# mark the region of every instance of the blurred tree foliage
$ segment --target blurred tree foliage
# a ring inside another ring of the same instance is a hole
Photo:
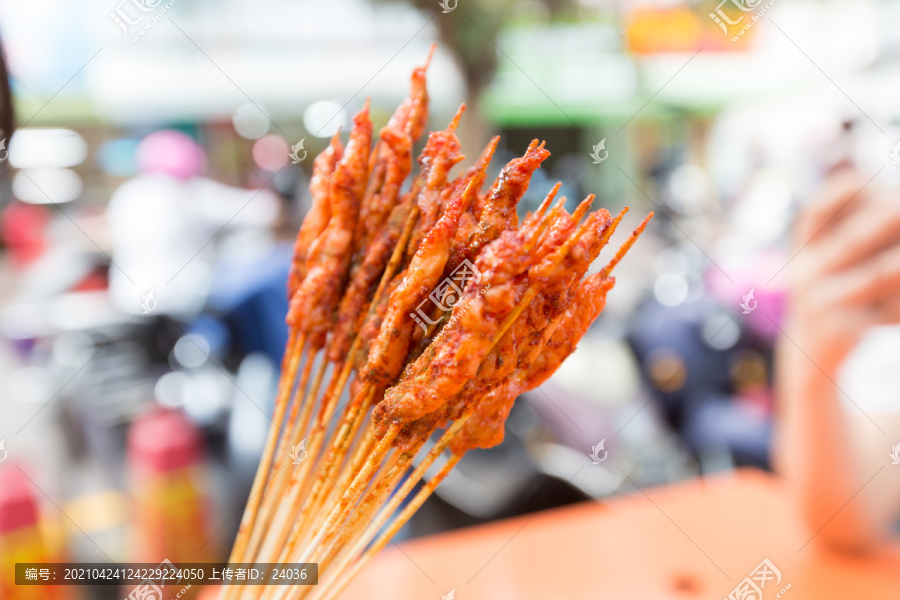
[[[575,0],[404,0],[431,17],[439,30],[440,43],[454,53],[462,68],[467,88],[468,104],[467,117],[460,126],[464,152],[478,153],[489,138],[489,129],[481,119],[478,102],[481,93],[490,81],[497,65],[498,56],[504,53],[496,44],[498,36],[503,28],[516,21],[548,21],[569,16],[574,12]],[[373,0],[382,3],[397,0]],[[451,12],[444,12],[445,5]]]
[[[466,0],[405,0],[410,4],[432,17],[439,30],[441,40],[457,57],[464,70],[464,74],[470,97],[474,100],[489,81],[496,67],[499,52],[495,43],[502,27],[516,17],[541,15],[547,20],[571,12],[574,0]],[[445,13],[442,2],[451,10]]]

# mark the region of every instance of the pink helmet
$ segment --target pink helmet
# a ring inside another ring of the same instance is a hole
[[[205,163],[205,154],[198,142],[188,135],[179,131],[171,130],[162,130],[147,135],[138,145],[136,153],[137,166],[140,173],[162,173],[181,179],[187,179],[200,175],[203,171]]]

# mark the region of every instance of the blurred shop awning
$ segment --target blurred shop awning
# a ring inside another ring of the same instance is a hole
[[[497,72],[482,94],[482,107],[490,121],[507,126],[584,126],[623,123],[639,113],[641,120],[653,120],[680,113],[713,114],[731,105],[814,89],[830,94],[828,79],[799,51],[785,52],[785,46],[792,44],[773,28],[763,29],[749,43],[710,47],[707,33],[668,51],[640,52],[627,48],[619,20],[516,24],[508,26],[496,39],[499,48]],[[852,69],[865,58],[848,59],[845,55],[842,62],[824,63],[837,74]],[[796,26],[786,12],[783,22]]]
[[[789,72],[780,78],[767,58],[748,52],[702,52],[694,57],[697,50],[638,55],[621,50],[617,23],[593,23],[533,25],[508,29],[497,39],[504,52],[499,56],[497,73],[483,94],[483,107],[491,121],[507,125],[570,125],[587,126],[610,122],[626,121],[638,112],[643,120],[661,118],[675,109],[701,113],[714,112],[733,102],[781,88],[790,83]]]
[[[610,22],[568,23],[532,24],[507,28],[498,37],[497,46],[503,50],[498,55],[497,71],[482,96],[482,107],[490,121],[504,125],[573,125],[588,125],[620,115],[627,115],[638,91],[637,67],[633,57],[618,50],[620,43],[617,23]]]

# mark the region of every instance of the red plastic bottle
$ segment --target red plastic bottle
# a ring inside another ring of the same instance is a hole
[[[51,562],[39,528],[39,514],[36,500],[31,483],[24,473],[14,465],[5,465],[0,470],[0,598],[7,600],[58,600],[63,597],[58,587],[39,585],[15,585],[15,563],[30,563]]]
[[[133,561],[160,564],[164,559],[176,563],[209,561],[212,554],[208,521],[208,503],[204,491],[203,442],[199,432],[179,411],[166,410],[152,413],[135,421],[129,431],[128,448],[135,530],[133,553]],[[192,590],[180,595],[182,599],[192,597],[197,591]]]

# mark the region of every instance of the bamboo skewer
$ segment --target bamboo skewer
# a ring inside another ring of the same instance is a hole
[[[340,501],[334,507],[313,540],[298,558],[296,562],[307,562],[317,544],[321,542],[326,533],[344,519],[354,503],[371,480],[373,474],[380,464],[386,453],[390,450],[392,442],[402,427],[398,424],[392,426],[376,446],[373,452],[362,467],[356,474],[350,486],[342,496]]]
[[[348,565],[381,529],[413,488],[462,428],[474,411],[474,405],[444,433],[441,439],[404,483],[402,487],[391,499],[338,565],[337,572],[342,574]],[[388,531],[364,554],[355,561],[348,576],[342,578],[343,582],[349,580],[373,554],[380,550],[399,530],[438,485],[462,456],[454,454],[441,471],[420,492],[392,524]],[[539,290],[537,284],[532,284],[526,291],[511,313],[504,319],[493,339],[491,349],[495,346],[536,296]],[[573,221],[577,222],[588,209],[593,197],[581,204],[573,215]],[[317,592],[312,598],[329,598],[327,585]],[[573,236],[563,247],[562,255],[570,248],[577,236]],[[546,223],[542,222],[535,240],[546,230]],[[334,592],[340,593],[343,586]],[[313,559],[319,555],[314,553]]]
[[[474,412],[474,405],[449,427],[425,458],[404,483],[400,490],[392,497],[387,506],[382,509],[364,536],[360,537],[344,561],[340,563],[337,572],[342,572],[354,555],[354,551],[366,545],[381,528],[412,489],[448,446]],[[536,285],[531,285],[512,311],[501,324],[492,340],[491,349],[496,346],[511,326],[536,296]],[[325,541],[328,535],[333,535],[332,530],[324,526],[310,545],[314,548]],[[435,478],[423,489],[434,489],[446,475],[445,471],[439,478]],[[400,430],[395,424],[385,437],[393,439]],[[455,458],[447,469],[447,473],[461,457],[454,454]],[[391,538],[402,527],[402,523],[392,528]],[[430,495],[430,491],[419,500],[419,505]],[[406,521],[418,507],[418,505],[407,516]],[[314,549],[311,559],[318,557]],[[384,443],[383,439],[379,447]]]
[[[296,526],[288,528],[287,524],[294,519],[303,496],[307,476],[311,471],[321,449],[325,443],[326,428],[321,426],[321,413],[311,429],[307,438],[307,457],[294,472],[288,483],[287,492],[278,498],[279,504],[272,527],[277,532],[282,532],[274,537],[270,537],[263,546],[259,556],[264,559],[273,561],[289,551],[283,547],[291,532],[296,530]],[[343,377],[337,379],[333,378],[328,388],[323,394],[323,398],[327,398],[340,395],[335,390],[335,386],[342,386]],[[311,410],[314,403],[310,403]]]
[[[330,482],[341,464],[352,441],[358,429],[363,423],[361,416],[367,412],[374,398],[375,391],[373,388],[368,395],[358,403],[354,403],[342,421],[340,428],[332,442],[328,455],[324,458],[323,475],[317,480],[310,497],[308,504],[304,508],[298,523],[306,523],[305,516],[316,513],[321,502],[331,494],[326,489],[325,481]],[[299,529],[302,531],[302,524]]]
[[[289,396],[292,389],[302,350],[306,344],[306,335],[291,331],[289,336],[288,349],[285,354],[282,365],[284,372],[280,382],[273,413],[275,427],[270,428],[260,464],[266,466],[270,465],[276,448]],[[269,470],[265,468],[259,468],[254,478],[248,500],[228,562],[236,563],[245,560],[248,546],[264,491],[266,487]],[[226,587],[222,600],[229,600],[238,596],[241,591],[233,587]]]
[[[300,513],[294,524],[290,537],[292,541],[288,543],[280,557],[286,560],[297,546],[301,547],[305,541],[306,533],[312,531],[311,523],[315,521],[319,501],[325,487],[330,484],[332,475],[327,471],[327,464],[325,468],[320,468],[321,474],[314,483],[309,496],[309,500]],[[326,462],[332,457],[335,446],[333,440]],[[369,394],[368,398],[363,400],[364,403],[370,403],[373,394]]]
[[[424,441],[419,441],[412,449],[399,453],[388,472],[382,481],[382,485],[370,490],[347,525],[348,532],[343,530],[336,536],[332,544],[320,548],[312,558],[325,568],[338,553],[342,547],[338,542],[352,539],[354,533],[359,529],[359,525],[364,519],[368,519],[369,523],[375,523],[372,516],[377,514],[384,505],[395,493],[397,486],[406,474],[407,469],[412,462],[413,458],[424,444]],[[396,492],[401,498],[406,495]]]
[[[283,377],[279,386],[279,391],[276,397],[273,422],[276,426],[271,428],[263,453],[261,464],[266,465],[270,464],[275,450],[281,428],[280,424],[284,417],[287,406],[287,397],[293,384],[293,376],[298,368],[300,357],[300,352],[306,342],[305,335],[292,334],[291,352],[286,353],[285,357],[287,361],[286,369],[287,377]],[[254,479],[248,502],[230,558],[231,562],[237,562],[243,559],[247,543],[257,515],[257,511],[266,482],[268,471],[264,469],[259,469]]]
[[[322,588],[318,589],[311,600],[331,600],[339,595],[366,563],[386,546],[433,492],[463,456],[454,454],[447,461],[441,469],[416,495],[392,523],[390,527],[356,560],[347,572],[342,572],[340,577],[334,578],[324,584]],[[336,588],[332,589],[332,583],[336,583]]]
[[[310,457],[318,456],[320,441],[331,418],[340,396],[349,379],[352,361],[347,360],[340,372],[335,389],[329,389],[323,400],[316,426],[311,434],[313,438],[312,445],[314,452],[310,451]],[[369,310],[373,310],[376,303],[386,289],[403,256],[403,251],[418,216],[418,209],[414,206],[408,215],[401,235],[380,281]],[[291,532],[288,536],[291,540],[281,553],[282,557],[291,555],[295,542],[295,533],[307,524],[310,511],[307,510],[296,520]],[[296,514],[302,483],[302,479],[291,486],[286,513]],[[357,334],[347,355],[352,358],[359,346],[361,339]],[[359,392],[368,395],[375,392],[367,387]],[[313,485],[314,494],[317,487],[321,487],[320,481],[325,481],[320,478]],[[275,545],[285,544],[282,538],[279,543]],[[371,399],[365,403],[371,403]]]
[[[315,464],[317,455],[323,444],[322,437],[313,437],[308,449],[308,456],[291,475],[287,494],[282,498],[273,518],[269,531],[275,533],[266,537],[257,558],[258,562],[276,562],[278,558],[283,552],[292,530],[291,524],[294,520],[297,509],[302,498],[303,483]]]
[[[331,579],[322,586],[314,591],[311,600],[330,600],[340,593],[364,565],[392,539],[431,494],[461,458],[461,454],[453,454],[435,476],[416,495],[394,520],[386,531],[381,529],[397,508],[406,500],[409,493],[420,480],[425,471],[433,465],[472,414],[471,408],[445,432],[441,439],[404,483],[402,487],[379,513],[365,532],[344,555],[336,569],[342,576]],[[510,316],[521,313],[527,305],[530,294],[526,292],[523,299]],[[603,272],[608,274],[621,258],[618,254]],[[647,224],[647,218],[634,233],[639,234]],[[376,542],[367,547],[379,531],[382,534]],[[496,339],[501,338],[506,328],[502,326]],[[306,590],[298,592],[301,595],[306,596]],[[301,597],[295,594],[289,598]]]
[[[381,484],[358,508],[353,514],[350,521],[334,536],[332,543],[313,556],[313,561],[317,562],[320,569],[328,569],[339,552],[346,543],[358,537],[363,531],[367,523],[373,523],[371,515],[376,512],[372,508],[382,505],[391,495],[406,474],[406,470],[412,458],[412,453],[406,452],[398,456],[391,466],[390,470],[379,480]],[[300,598],[316,591],[313,587],[300,591]]]
[[[557,184],[518,232],[514,210],[534,170],[549,153],[535,139],[524,156],[505,167],[486,196],[481,193],[484,174],[499,138],[494,138],[473,167],[451,183],[447,175],[461,157],[455,133],[462,107],[446,130],[432,134],[419,160],[422,170],[398,204],[402,180],[409,172],[411,145],[424,123],[427,107],[423,72],[415,73],[410,98],[396,113],[372,149],[371,128],[366,109],[355,117],[346,152],[336,137],[317,165],[336,193],[352,193],[374,216],[348,216],[346,200],[330,205],[322,202],[302,228],[289,289],[298,290],[289,320],[292,325],[270,429],[230,562],[318,562],[319,586],[226,586],[222,600],[332,600],[376,553],[388,544],[470,448],[492,443],[480,432],[495,404],[478,402],[506,379],[503,361],[532,356],[521,346],[526,324],[551,322],[575,295],[558,291],[567,280],[569,266],[584,274],[586,254],[593,259],[621,220],[600,212],[584,219],[595,197],[591,195],[570,214],[564,210],[565,197],[552,204],[562,184]],[[423,331],[401,318],[446,273],[455,274],[464,260],[486,265],[493,287],[464,291],[484,313],[444,309],[450,289],[427,318],[430,326]],[[646,224],[646,219],[600,274],[605,279]],[[542,324],[528,342],[538,351],[556,328]],[[451,448],[452,453],[434,477],[422,485],[423,477]],[[390,222],[390,253],[374,227]],[[513,307],[497,301],[504,284],[517,299]],[[416,458],[438,428],[443,430],[419,462]],[[329,191],[314,180],[314,197],[328,199]],[[302,461],[291,455],[302,440],[307,454]],[[375,318],[385,320],[376,339],[370,339]],[[379,277],[372,299],[358,296]],[[480,322],[494,330],[489,339],[478,335]],[[536,373],[552,373],[554,362],[542,363]],[[517,366],[518,382],[533,377]],[[492,254],[483,259],[480,251],[493,245]],[[532,312],[524,313],[540,295],[540,303]],[[447,371],[448,360],[460,363]],[[359,362],[368,353],[366,369]],[[555,348],[569,348],[563,340]]]
[[[290,411],[286,422],[281,434],[275,455],[276,458],[280,458],[283,454],[286,446],[293,438],[293,433],[301,406],[305,409],[308,404],[306,401],[306,388],[317,351],[309,347],[305,349],[304,357],[301,360],[303,367],[299,380],[293,390],[291,396]]]
[[[335,522],[340,522],[347,517],[352,505],[350,501],[359,495],[371,478],[371,471],[376,461],[380,459],[385,451],[385,439],[393,440],[399,430],[399,426],[394,425],[381,441],[375,451],[366,464],[358,473],[350,489],[345,493],[340,504],[334,508],[323,526],[307,547],[306,553],[299,558],[297,562],[306,562],[311,551],[315,557],[317,545],[322,543],[333,529]],[[462,427],[473,411],[474,407],[461,418],[455,421],[432,451],[409,478],[395,498],[402,500],[412,487],[418,483],[424,473],[450,442],[452,438]],[[536,296],[538,289],[536,285],[532,285],[526,291],[515,308],[503,321],[494,337],[491,347],[495,346],[519,316]],[[347,417],[349,421],[354,421],[361,410],[350,412]],[[388,517],[395,508],[389,509],[384,518]],[[366,403],[371,402],[371,394]],[[335,462],[326,466],[333,467]]]
[[[290,541],[285,544],[301,526],[306,524],[306,519],[302,515],[288,531],[286,524],[291,515],[296,515],[299,503],[302,499],[301,494],[306,476],[310,470],[309,466],[303,466],[298,475],[291,478],[286,501],[282,503],[275,514],[274,529],[284,533],[268,540],[263,546],[260,556],[266,557],[275,555],[276,548],[283,547],[280,556],[291,555],[294,544]],[[350,360],[346,360],[336,380],[332,380],[334,387],[330,385],[323,397],[315,425],[307,441],[309,445],[307,462],[313,463],[324,443],[324,438],[328,424],[338,403],[340,396],[348,381],[352,365]],[[399,240],[393,251],[370,306],[370,311],[386,289],[387,285],[397,268],[402,257],[406,242],[411,234],[418,214],[417,208],[413,207],[410,211]],[[361,340],[357,334],[347,356],[353,357]]]
[[[337,566],[336,572],[342,574],[354,559],[361,554],[366,547],[380,531],[386,536],[393,537],[400,528],[418,507],[409,512],[402,524],[393,524],[387,534],[382,529],[395,511],[407,498],[409,494],[420,481],[426,472],[444,452],[474,412],[474,405],[450,426],[409,476],[401,487],[377,513],[374,519],[369,516],[371,523],[363,535],[359,537]],[[447,474],[434,476],[426,488],[434,489]],[[445,468],[447,472],[457,463],[461,456],[453,455]],[[355,566],[351,573],[350,578],[360,568]],[[421,498],[419,505],[430,495],[430,490],[427,495]],[[386,540],[382,546],[390,540]]]
[[[276,472],[287,467],[289,455],[287,449],[288,444],[296,445],[298,431],[305,431],[305,424],[312,405],[308,400],[309,396],[306,387],[309,375],[313,365],[315,355],[307,352],[304,367],[294,395],[294,402],[288,422],[285,427],[286,435],[282,435],[274,457]],[[262,498],[258,513],[257,519],[260,526],[255,527],[248,546],[247,559],[255,558],[258,551],[261,540],[271,521],[274,511],[273,507],[283,493],[287,482],[286,478],[277,478],[271,491]],[[313,398],[325,368],[321,368],[317,374],[313,383],[312,392]],[[300,420],[295,419],[300,411]],[[302,405],[302,411],[296,410]]]
[[[405,470],[414,453],[406,452],[393,457],[387,475],[376,479],[382,484],[380,488],[380,495],[374,497],[371,491],[362,504],[351,516],[350,520],[345,526],[341,528],[339,536],[329,544],[330,548],[352,538],[352,532],[358,529],[358,523],[371,512],[370,505],[376,501],[382,503],[393,490],[405,474]],[[287,589],[282,588],[275,592],[268,593],[264,596],[264,600],[274,600],[282,598],[287,593]],[[320,574],[331,561],[331,555],[338,549],[334,549],[325,561],[318,560]],[[373,443],[359,450],[371,449],[374,444],[375,438],[371,435],[364,436]],[[306,587],[299,592],[304,595],[312,591],[311,587]],[[332,485],[332,489],[336,491],[344,489],[339,485]],[[350,471],[356,473],[359,466],[355,468],[351,467]],[[304,542],[308,544],[309,535],[304,537]],[[319,513],[323,519],[328,515]],[[310,560],[317,561],[316,555]],[[353,458],[358,460],[362,454]],[[388,485],[384,485],[384,481],[389,481]],[[288,562],[288,558],[283,558],[284,562]]]

